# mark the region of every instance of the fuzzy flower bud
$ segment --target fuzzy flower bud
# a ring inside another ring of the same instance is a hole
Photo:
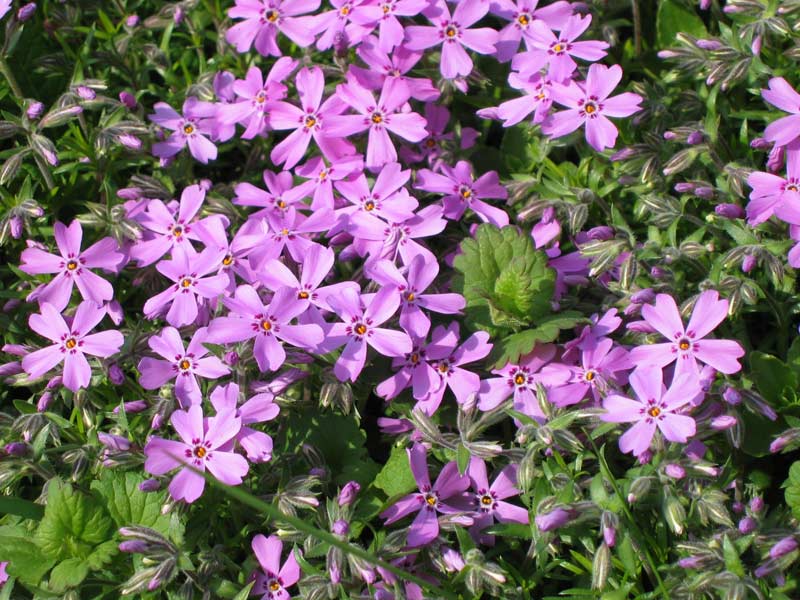
[[[346,520],[340,519],[334,522],[332,526],[332,532],[337,535],[342,536],[347,536],[350,530],[349,524]]]
[[[745,535],[750,533],[754,531],[757,527],[757,521],[753,518],[748,516],[740,520],[738,524],[738,529],[741,533]]]
[[[26,115],[29,119],[34,120],[39,118],[42,114],[44,110],[44,106],[42,102],[34,101],[26,108]]]
[[[360,484],[355,481],[350,481],[341,489],[338,500],[339,506],[346,506],[352,504],[361,488]]]

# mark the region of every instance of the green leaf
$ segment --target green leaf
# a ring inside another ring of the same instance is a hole
[[[726,534],[723,538],[723,555],[727,571],[741,578],[745,577],[745,571],[740,558],[738,550],[731,542]]]
[[[378,488],[384,491],[388,497],[409,493],[417,488],[416,483],[410,468],[409,461],[406,451],[401,447],[394,446],[388,460],[374,480],[373,485]]]
[[[675,0],[660,0],[656,21],[657,37],[659,47],[664,48],[676,45],[676,35],[681,32],[700,38],[708,37],[708,33],[702,20],[695,12]]]
[[[92,497],[73,491],[72,487],[55,479],[48,485],[48,499],[44,515],[33,539],[46,557],[58,561],[74,558],[87,559],[92,555],[98,545],[108,541],[112,534],[113,522],[104,508]]]
[[[492,333],[507,330],[516,330],[526,325],[534,324],[551,313],[551,300],[555,283],[555,272],[547,266],[547,255],[535,249],[531,238],[514,227],[498,228],[487,223],[478,227],[474,237],[464,240],[461,245],[461,253],[455,259],[454,266],[461,275],[455,279],[454,286],[465,296],[467,319],[474,329],[484,329]]]
[[[798,375],[784,363],[774,356],[760,352],[756,351],[750,353],[751,376],[758,390],[771,406],[776,408],[786,404],[785,397],[794,398],[794,392],[798,386]]]
[[[20,498],[5,496],[0,497],[0,513],[16,515],[27,519],[40,520],[44,513],[44,508],[40,505],[34,503]]]
[[[470,458],[470,454],[468,449],[461,443],[459,443],[457,449],[456,455],[459,474],[464,475],[469,467]]]
[[[530,353],[537,343],[545,343],[554,341],[559,335],[561,330],[571,329],[586,319],[580,313],[573,311],[566,311],[543,318],[535,328],[512,334],[497,342],[492,357],[496,356],[495,363],[499,368],[508,363],[518,363],[521,357]]]
[[[796,461],[791,466],[789,470],[789,476],[784,484],[785,490],[785,499],[787,504],[792,510],[794,517],[800,519],[800,461]]]
[[[44,575],[53,565],[55,561],[45,556],[42,551],[31,538],[30,533],[21,527],[12,527],[0,527],[0,561],[8,561],[7,571],[10,575],[18,577],[22,582],[32,585],[38,585]]]
[[[161,515],[161,508],[167,499],[165,491],[147,493],[140,491],[139,484],[145,479],[139,473],[104,470],[99,479],[92,482],[91,487],[101,498],[116,526],[141,525],[152,529],[179,542],[182,537],[183,526],[179,519],[172,519],[170,515]]]
[[[531,526],[520,523],[497,523],[484,529],[482,533],[490,535],[499,535],[502,537],[512,537],[520,539],[532,539],[532,530]]]
[[[256,581],[252,581],[235,596],[232,600],[246,600],[249,596],[252,589]]]
[[[62,592],[69,588],[78,586],[85,578],[89,571],[89,566],[82,558],[72,558],[63,561],[54,567],[50,575],[49,586],[53,591]]]
[[[343,485],[352,479],[364,486],[368,486],[372,482],[379,470],[378,466],[369,456],[365,448],[366,434],[359,426],[354,415],[347,416],[334,413],[317,413],[308,411],[302,414],[293,413],[288,421],[288,431],[285,451],[294,452],[305,443],[311,444],[320,450],[332,472],[336,484]]]

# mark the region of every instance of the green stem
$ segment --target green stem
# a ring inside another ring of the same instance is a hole
[[[627,500],[623,495],[606,461],[604,454],[599,450],[588,432],[584,431],[584,433],[591,444],[596,457],[597,457],[604,479],[610,484],[619,500],[623,511],[629,521],[629,525],[634,531],[640,540],[644,540],[645,536],[639,527],[635,518],[628,506]],[[665,600],[670,600],[670,596],[658,572],[656,564],[648,549],[646,543],[641,543],[641,551],[644,556],[648,572],[656,581],[658,590]]]
[[[12,89],[12,91],[18,100],[23,99],[23,93],[4,56],[0,56],[0,70]]]
[[[331,533],[317,528],[300,518],[282,513],[278,508],[238,488],[225,485],[206,473],[191,469],[204,477],[208,483],[220,489],[231,498],[265,514],[274,520],[283,522],[338,549],[347,554],[353,555],[390,572],[401,579],[418,585],[436,597],[445,598],[449,600],[458,600],[459,596],[432,584],[428,581],[377,557],[360,547],[342,540]]]

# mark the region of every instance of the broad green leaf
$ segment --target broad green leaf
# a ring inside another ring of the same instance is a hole
[[[700,38],[708,37],[708,33],[702,20],[693,9],[688,8],[676,0],[660,0],[656,21],[658,47],[663,48],[677,45],[676,36],[680,31]]]
[[[166,491],[152,492],[143,492],[139,490],[139,484],[145,479],[141,474],[133,472],[123,472],[116,470],[104,470],[99,479],[92,482],[91,487],[103,500],[104,504],[117,527],[132,525],[139,525],[148,527],[168,537],[172,537],[174,541],[179,541],[182,536],[182,525],[178,519],[172,519],[170,515],[161,515],[161,508],[166,499]]]
[[[71,486],[54,479],[48,487],[48,499],[44,516],[34,536],[35,542],[48,558],[58,561],[74,558],[87,559],[94,551],[97,546],[107,541],[113,533],[113,522],[104,508],[93,497],[74,491]]]
[[[483,530],[483,533],[491,535],[498,535],[502,537],[512,537],[520,539],[532,539],[532,530],[531,526],[520,523],[496,523]]]
[[[408,456],[405,450],[401,447],[392,447],[392,449],[389,459],[375,478],[373,485],[385,492],[388,497],[409,493],[417,488],[417,486],[410,468]]]
[[[50,575],[49,586],[53,591],[62,592],[69,588],[78,586],[85,578],[89,571],[89,566],[86,561],[80,558],[71,558],[63,561],[54,567]]]
[[[750,354],[749,358],[752,370],[750,374],[758,390],[770,405],[777,408],[784,404],[784,398],[794,392],[798,386],[798,375],[784,363],[774,356],[756,351]]]
[[[523,326],[535,324],[551,312],[551,300],[555,283],[555,272],[547,266],[547,255],[535,249],[531,238],[514,227],[498,228],[487,223],[478,227],[474,237],[464,240],[461,245],[461,253],[455,259],[454,266],[461,275],[455,279],[455,287],[465,296],[467,319],[474,329],[484,329],[492,333],[507,330],[517,330]]]
[[[727,571],[741,578],[745,577],[745,571],[737,549],[726,534],[723,538],[723,555]]]
[[[32,585],[38,585],[44,575],[53,565],[55,561],[45,556],[42,551],[31,538],[30,533],[21,527],[12,527],[0,527],[0,561],[8,561],[7,571],[10,575],[15,576],[25,583]]]
[[[0,496],[0,513],[5,514],[13,514],[27,519],[40,520],[45,512],[42,506],[29,501],[11,496]]]
[[[784,484],[785,490],[785,497],[787,505],[792,509],[793,515],[800,520],[800,461],[796,461],[791,465],[788,478]]]
[[[249,596],[252,589],[256,581],[252,581],[235,596],[232,600],[246,600]]]
[[[343,485],[352,479],[364,486],[370,485],[379,469],[378,465],[369,457],[365,448],[366,434],[359,426],[355,417],[332,413],[319,413],[309,411],[303,414],[294,414],[289,418],[286,451],[296,451],[306,443],[313,445],[321,451],[332,472],[336,484]]]

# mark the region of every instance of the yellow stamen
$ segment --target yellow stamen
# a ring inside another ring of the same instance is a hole
[[[367,330],[367,328],[364,324],[360,323],[354,328],[357,334],[362,336],[366,334]]]
[[[70,338],[65,342],[65,346],[69,349],[72,349],[76,347],[77,343],[77,342],[74,338]]]
[[[661,413],[661,409],[657,407],[652,407],[646,412],[652,417],[658,417]]]

